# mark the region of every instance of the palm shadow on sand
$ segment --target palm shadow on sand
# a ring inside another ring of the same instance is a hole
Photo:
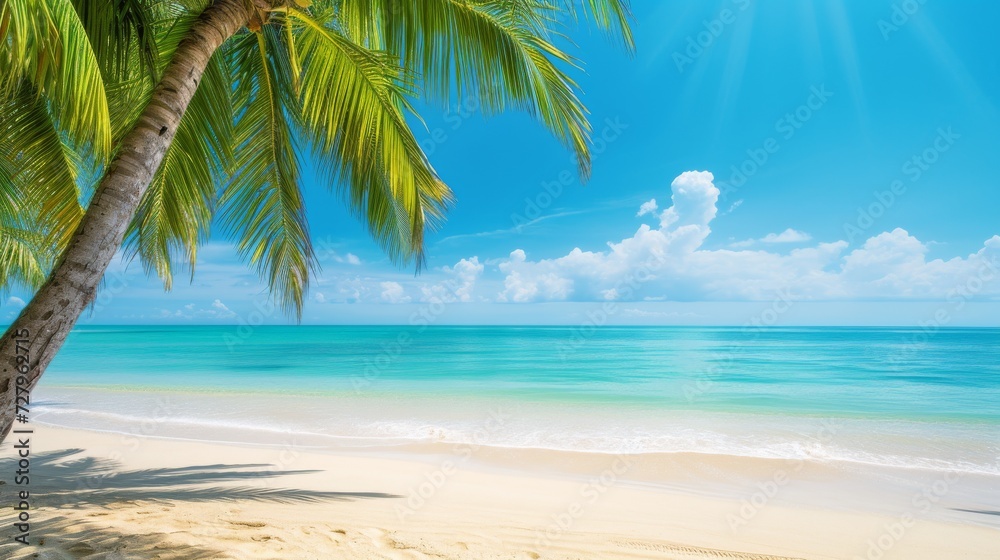
[[[167,536],[161,533],[141,534],[141,527],[136,528],[137,533],[126,534],[113,528],[103,527],[96,523],[60,516],[46,519],[32,524],[30,535],[30,547],[12,541],[9,529],[4,531],[4,542],[0,544],[0,557],[12,560],[57,559],[125,559],[154,558],[161,560],[202,560],[227,558],[225,551],[204,546],[181,545],[167,540]]]
[[[951,508],[952,510],[957,511],[976,514],[983,515],[1000,516],[1000,511],[991,510],[973,509],[955,508]]]
[[[124,470],[118,461],[82,455],[83,449],[67,449],[32,455],[30,459],[30,486],[32,515],[29,541],[37,545],[40,539],[48,539],[50,544],[60,543],[72,558],[86,558],[94,554],[117,550],[124,547],[124,535],[117,531],[100,527],[99,521],[82,523],[73,516],[54,515],[54,510],[34,511],[38,508],[72,509],[83,506],[98,506],[112,509],[145,501],[195,502],[250,501],[286,504],[402,497],[398,495],[374,492],[346,492],[320,491],[280,487],[281,477],[321,472],[314,470],[283,470],[269,464],[214,464],[184,467]],[[177,547],[166,542],[162,534],[142,534],[141,527],[137,527],[138,534],[128,535],[128,554],[156,551],[156,557],[169,560],[215,558],[222,556],[221,551],[189,546]],[[0,545],[0,557],[39,558],[13,542],[14,529],[9,522],[4,522],[3,541]],[[15,503],[17,491],[23,489],[8,482],[0,486],[0,503],[6,508]],[[15,459],[9,455],[0,462],[0,472],[13,473],[17,468]],[[47,547],[31,547],[33,554]],[[51,558],[67,557],[62,553]]]
[[[33,506],[70,507],[81,505],[94,505],[101,506],[124,501],[169,499],[175,501],[201,502],[227,500],[252,500],[277,503],[340,501],[371,498],[400,498],[398,495],[374,492],[330,492],[277,487],[271,482],[282,477],[320,472],[316,470],[283,470],[265,463],[243,464],[215,464],[183,467],[134,470],[123,470],[117,461],[87,456],[73,459],[73,456],[83,453],[83,449],[65,449],[31,456],[30,469],[30,490],[35,498]],[[0,472],[12,472],[16,470],[14,458],[0,460]],[[243,481],[248,485],[217,485]]]

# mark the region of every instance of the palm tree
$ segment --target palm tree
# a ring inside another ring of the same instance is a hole
[[[298,317],[315,267],[300,186],[304,160],[316,163],[322,175],[395,262],[422,264],[424,231],[440,221],[452,194],[426,159],[407,122],[416,96],[443,101],[474,98],[487,114],[513,109],[529,112],[577,156],[581,177],[589,174],[589,123],[568,71],[576,61],[555,44],[572,22],[587,20],[632,49],[627,0],[0,0],[0,261],[0,289],[18,283],[38,289],[0,342],[0,442],[12,428],[17,401],[36,383],[81,314],[94,299],[107,267],[120,249],[171,288],[173,267],[181,262],[194,269],[198,249],[216,219],[234,242],[242,258],[260,273],[283,310]]]

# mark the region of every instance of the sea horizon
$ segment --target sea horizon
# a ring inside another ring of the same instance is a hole
[[[305,445],[323,448],[394,446],[421,443],[472,444],[500,447],[607,453],[701,453],[1000,474],[1000,447],[994,436],[1000,421],[1000,365],[997,328],[947,328],[925,337],[915,328],[774,327],[749,331],[736,327],[604,327],[584,333],[576,327],[442,326],[426,327],[260,326],[241,337],[232,326],[87,326],[77,328],[38,389],[34,420],[42,424],[127,433],[154,419],[158,436],[195,439],[208,438],[235,443],[263,443],[280,434],[296,434]],[[480,433],[491,409],[508,418],[501,429]]]

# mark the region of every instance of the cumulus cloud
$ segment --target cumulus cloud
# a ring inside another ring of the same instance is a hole
[[[771,233],[761,239],[761,242],[766,243],[798,243],[810,241],[813,237],[807,233],[788,228],[783,232],[779,234]]]
[[[6,305],[11,306],[15,308],[20,309],[26,306],[26,302],[22,299],[16,296],[12,296],[7,299]]]
[[[576,247],[563,257],[530,261],[523,250],[517,249],[498,265],[506,279],[497,300],[518,303],[550,301],[737,300],[772,299],[777,292],[787,291],[800,298],[817,299],[919,297],[944,299],[968,285],[969,297],[1000,296],[1000,235],[992,238],[977,252],[963,258],[927,260],[927,245],[901,229],[880,233],[849,253],[847,241],[818,242],[782,253],[763,250],[703,249],[717,213],[719,190],[714,186],[711,172],[684,172],[671,183],[671,206],[660,213],[658,228],[643,223],[632,236],[609,244],[605,251],[584,251]],[[756,241],[762,244],[806,244],[813,239],[804,232],[788,229]],[[638,213],[657,215],[652,203],[644,203]]]
[[[327,247],[319,249],[321,250],[317,253],[320,260],[331,257],[334,262],[342,264],[347,264],[355,266],[361,265],[362,263],[361,259],[356,255],[349,252],[342,255],[335,251]]]
[[[538,269],[527,263],[526,253],[522,249],[517,249],[510,254],[510,259],[499,264],[499,269],[507,275],[504,282],[505,290],[498,295],[498,301],[507,302],[526,303],[537,299],[550,300],[565,300],[572,290],[572,281],[553,272]],[[522,270],[526,273],[522,277]]]
[[[357,303],[367,299],[371,291],[371,281],[357,276],[356,277],[343,279],[337,282],[335,286],[336,293],[335,298],[338,302],[349,303]]]
[[[380,297],[382,301],[393,304],[407,303],[411,301],[410,296],[406,295],[404,288],[400,283],[390,281],[380,282],[381,293]]]
[[[804,243],[812,240],[812,236],[807,233],[789,228],[780,233],[771,233],[760,239],[749,239],[744,241],[733,243],[731,246],[735,248],[743,248],[752,246],[757,243],[772,244],[783,244]]]
[[[422,294],[421,301],[441,303],[466,302],[473,302],[473,294],[477,281],[482,274],[485,268],[475,255],[469,259],[462,259],[452,267],[445,266],[441,269],[447,278],[441,282],[433,285],[422,286],[421,290]]]
[[[650,199],[652,200],[646,202],[641,205],[636,217],[641,217],[647,214],[651,214],[655,213],[658,209],[657,203],[655,199]]]

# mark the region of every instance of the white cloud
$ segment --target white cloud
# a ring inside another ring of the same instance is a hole
[[[783,232],[779,234],[771,233],[761,239],[761,242],[766,243],[800,243],[810,241],[813,237],[807,233],[788,228]]]
[[[812,236],[807,233],[789,228],[780,233],[771,233],[760,239],[748,239],[743,241],[732,243],[730,246],[734,248],[745,248],[750,247],[758,243],[771,244],[782,244],[803,243],[812,240]]]
[[[341,280],[336,284],[336,289],[337,293],[335,297],[336,301],[347,303],[357,303],[367,299],[371,291],[372,280],[356,276],[355,277]]]
[[[729,214],[733,212],[737,209],[744,203],[744,199],[739,199],[732,203],[728,209],[723,213],[725,214]]]
[[[234,317],[237,315],[229,309],[222,301],[216,298],[212,304],[212,307],[216,313],[216,316],[220,318],[227,318]]]
[[[642,204],[637,214],[637,217],[641,217],[647,214],[652,214],[656,212],[658,208],[655,198]]]
[[[394,304],[407,303],[411,301],[410,296],[406,295],[403,287],[399,282],[386,281],[380,283],[382,301]]]
[[[219,299],[215,299],[207,308],[199,306],[193,303],[183,305],[182,307],[172,311],[167,309],[159,309],[159,315],[162,318],[192,320],[196,319],[219,320],[235,318],[237,314],[231,310]]]
[[[789,290],[795,297],[811,299],[878,298],[916,297],[942,300],[954,295],[957,288],[968,285],[974,289],[969,297],[1000,296],[1000,235],[987,241],[981,250],[964,258],[927,260],[927,246],[901,228],[876,235],[849,253],[847,241],[819,242],[780,253],[763,250],[703,249],[703,244],[711,232],[710,223],[716,216],[719,191],[713,184],[713,176],[706,172],[685,172],[671,183],[672,206],[661,213],[659,229],[642,224],[632,236],[609,244],[605,251],[584,251],[576,247],[563,257],[530,261],[523,250],[515,250],[498,266],[505,275],[503,290],[496,299],[509,302],[564,301],[721,300],[768,300],[781,290]],[[789,229],[757,240],[763,244],[806,244],[812,238],[804,232]],[[646,202],[647,214],[653,207]]]
[[[321,292],[316,292],[313,297],[316,302],[320,304],[324,304],[328,302],[325,295]]]
[[[421,287],[422,294],[421,301],[446,303],[459,302],[473,302],[473,292],[478,279],[482,274],[485,267],[475,255],[469,259],[462,259],[452,267],[445,266],[441,270],[448,276],[445,280],[437,284]]]
[[[671,184],[672,192],[671,198],[673,205],[661,214],[661,228],[665,228],[675,224],[680,228],[684,226],[695,226],[707,236],[709,223],[716,217],[717,211],[716,205],[720,192],[712,182],[714,178],[710,172],[704,172],[691,171],[680,174]]]
[[[319,262],[331,261],[342,264],[358,265],[362,264],[361,259],[356,255],[349,252],[343,254],[341,250],[346,243],[339,241],[334,238],[328,236],[318,240],[314,243],[314,247],[316,258]]]
[[[7,299],[6,305],[14,307],[20,309],[26,306],[26,302],[22,299],[16,296],[12,296]]]

